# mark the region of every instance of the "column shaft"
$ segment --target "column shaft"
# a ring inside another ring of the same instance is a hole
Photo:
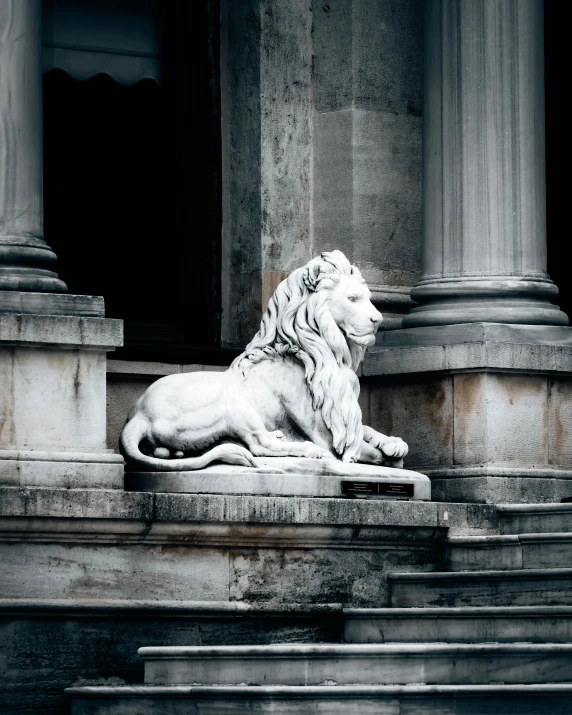
[[[475,322],[488,322],[565,325],[568,317],[550,302],[559,292],[546,273],[546,259],[543,0],[426,0],[424,32],[423,185],[423,278],[412,291],[412,297],[420,303],[404,320],[404,327]]]
[[[41,18],[41,0],[3,0],[0,4],[0,290],[65,292],[67,288],[55,271],[56,256],[43,239],[42,168]]]

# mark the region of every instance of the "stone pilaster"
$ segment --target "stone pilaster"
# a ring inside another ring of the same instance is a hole
[[[477,322],[548,325],[568,325],[567,316],[551,303],[559,292],[546,273],[545,156],[543,28],[543,1],[537,0],[426,0],[424,31],[423,186],[423,276],[410,295],[421,304],[411,310],[404,322],[404,328]]]
[[[334,2],[313,4],[313,43],[314,47],[313,94],[313,238],[315,255],[322,250],[340,249],[359,267],[372,292],[372,300],[385,318],[380,329],[399,328],[404,314],[414,305],[409,293],[421,275],[421,184],[422,6],[417,0],[338,0]]]
[[[55,270],[56,256],[43,239],[42,168],[42,98],[41,75],[41,0],[3,0],[0,4],[0,310],[4,309],[4,303],[14,306],[10,296],[4,298],[3,291],[67,292],[66,284],[59,279]]]
[[[373,301],[384,316],[384,327],[400,328],[402,317],[413,304],[408,293],[421,274],[421,38],[422,8],[418,0],[332,0],[327,2],[256,0],[221,0],[221,76],[223,177],[222,284],[223,297],[222,344],[228,347],[244,346],[258,328],[261,312],[277,284],[293,270],[324,250],[340,249],[357,264],[371,288]]]

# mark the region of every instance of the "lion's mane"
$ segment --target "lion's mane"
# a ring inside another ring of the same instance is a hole
[[[347,340],[333,318],[327,306],[328,288],[332,288],[342,275],[361,275],[340,251],[325,252],[294,272],[277,287],[262,318],[260,329],[241,355],[231,364],[231,369],[245,376],[250,367],[264,360],[270,360],[289,355],[299,360],[304,366],[306,379],[315,410],[321,410],[324,421],[332,435],[334,448],[343,461],[358,460],[363,438],[362,416],[358,401],[359,381],[355,372],[363,358],[366,349]]]

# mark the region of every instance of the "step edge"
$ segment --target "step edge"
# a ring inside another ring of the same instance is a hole
[[[572,568],[546,568],[544,569],[524,569],[502,570],[462,571],[450,572],[442,571],[440,572],[388,573],[387,577],[389,581],[402,581],[406,582],[417,581],[436,581],[449,579],[454,580],[461,580],[464,578],[471,580],[477,580],[477,578],[511,578],[515,579],[524,578],[546,578],[550,576],[560,578],[572,577]]]
[[[180,685],[158,686],[147,685],[115,686],[78,686],[66,688],[64,692],[71,697],[78,696],[102,697],[115,696],[131,697],[145,695],[152,695],[227,694],[231,695],[250,694],[288,695],[293,694],[313,695],[342,694],[403,694],[407,695],[442,694],[458,695],[463,694],[479,696],[524,694],[531,695],[538,693],[543,695],[552,694],[572,694],[572,683],[564,683],[552,684],[540,683],[536,684],[482,685],[423,685],[419,684],[397,685],[305,685],[289,686],[279,685],[265,686],[229,685],[208,686]]]
[[[460,607],[423,607],[349,608],[343,610],[342,615],[346,618],[407,617],[418,618],[449,617],[481,617],[485,618],[494,615],[516,617],[572,616],[572,606],[462,606]]]
[[[572,655],[572,643],[535,643],[523,641],[507,643],[448,643],[444,642],[404,643],[389,643],[373,644],[369,643],[349,644],[276,644],[267,645],[175,646],[154,647],[148,646],[138,649],[138,655],[145,661],[226,659],[231,660],[285,658],[304,660],[310,657],[335,658],[343,657],[416,656],[437,657],[441,655],[476,656],[483,654],[491,655],[498,654],[517,657],[533,654],[544,655],[551,654]]]

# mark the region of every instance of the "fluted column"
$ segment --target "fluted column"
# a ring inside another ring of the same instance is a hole
[[[0,0],[0,291],[37,291],[64,292],[68,290],[55,271],[56,256],[43,239],[42,154],[41,0]],[[0,295],[0,310],[2,310],[2,299]]]
[[[567,325],[567,316],[551,303],[559,292],[546,273],[543,0],[425,0],[424,45],[423,167],[423,276],[410,295],[421,304],[404,319],[404,328],[474,322]]]

